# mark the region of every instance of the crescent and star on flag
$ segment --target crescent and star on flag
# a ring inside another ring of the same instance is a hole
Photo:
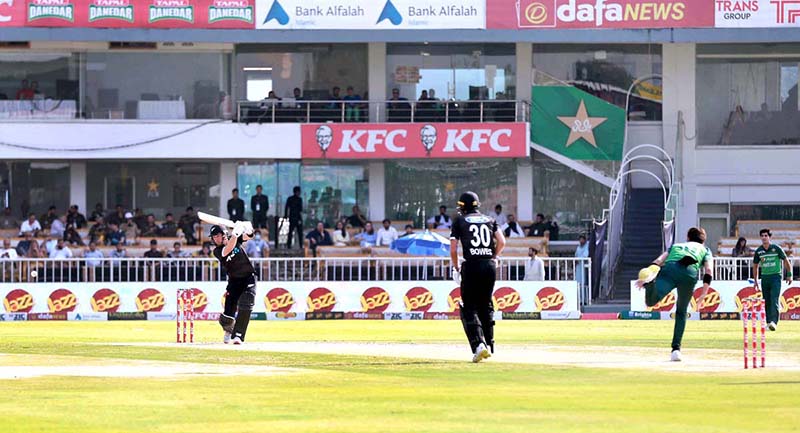
[[[583,100],[581,100],[577,112],[574,116],[558,116],[557,119],[570,128],[570,133],[565,146],[568,147],[580,139],[583,139],[597,149],[594,133],[594,128],[606,121],[608,117],[590,117],[587,111]]]

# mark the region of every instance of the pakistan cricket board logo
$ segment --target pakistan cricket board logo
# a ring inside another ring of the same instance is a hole
[[[74,22],[74,7],[70,0],[32,0],[28,6],[28,22],[48,18],[65,20],[70,22]]]
[[[89,21],[92,22],[104,19],[112,19],[125,21],[131,23],[134,21],[134,7],[130,4],[130,0],[94,0],[89,6]]]
[[[10,313],[27,313],[31,311],[35,305],[33,297],[30,293],[22,289],[14,289],[7,294],[3,300],[5,310]]]

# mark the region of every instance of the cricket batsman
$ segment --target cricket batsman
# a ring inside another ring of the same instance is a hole
[[[245,251],[243,243],[249,240],[253,230],[249,222],[239,221],[235,223],[230,237],[226,234],[223,228],[218,225],[211,226],[210,236],[215,246],[213,254],[224,268],[228,277],[227,293],[223,312],[220,317],[219,322],[224,331],[223,343],[227,344],[232,343],[236,345],[241,345],[244,341],[252,310],[255,304],[256,289],[255,272],[250,260]]]
[[[479,212],[480,202],[476,193],[468,191],[461,195],[457,203],[457,208],[460,215],[453,220],[450,239],[450,248],[451,262],[456,280],[460,276],[461,295],[463,303],[459,309],[461,320],[473,354],[473,362],[477,363],[491,356],[494,351],[494,328],[492,295],[496,278],[496,259],[505,246],[505,239],[494,219]],[[462,244],[464,261],[463,265],[459,267],[458,256],[458,244]]]
[[[639,273],[639,278],[635,284],[640,290],[643,286],[646,290],[645,299],[646,305],[651,307],[657,304],[674,289],[677,288],[677,297],[674,329],[672,343],[671,361],[681,361],[681,343],[687,319],[686,313],[702,267],[703,273],[702,279],[703,283],[702,290],[697,306],[698,312],[703,306],[702,304],[712,281],[713,265],[712,253],[704,244],[706,240],[706,233],[704,229],[692,227],[687,233],[687,242],[675,244],[653,261],[649,267],[642,269]]]

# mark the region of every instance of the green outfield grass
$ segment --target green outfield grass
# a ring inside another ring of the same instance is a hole
[[[238,350],[193,350],[177,347],[111,346],[120,342],[171,342],[174,338],[174,322],[28,323],[0,323],[0,365],[123,365],[131,360],[178,361],[193,363],[260,365],[301,368],[301,372],[271,376],[132,378],[42,377],[26,379],[1,380],[0,432],[211,432],[215,433],[266,432],[753,432],[791,432],[800,429],[800,373],[775,370],[703,373],[569,367],[495,363],[475,364],[463,362],[247,351],[247,345]],[[372,321],[342,321],[334,322],[253,322],[248,342],[291,341],[440,342],[464,345],[460,324],[456,321],[396,322]],[[668,321],[548,322],[533,321],[498,323],[499,347],[524,344],[663,347],[667,356],[672,323]],[[685,349],[741,349],[741,322],[688,322]],[[800,323],[781,322],[779,332],[769,334],[769,350],[800,354]],[[199,323],[197,331],[200,341],[218,339],[219,329],[214,323]]]

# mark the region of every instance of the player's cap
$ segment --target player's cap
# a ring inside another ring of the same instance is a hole
[[[209,236],[212,237],[218,234],[225,234],[224,230],[221,226],[217,225],[213,225],[210,229]]]
[[[474,211],[480,207],[480,203],[478,195],[475,192],[469,191],[462,193],[457,203],[457,208],[461,213]]]

